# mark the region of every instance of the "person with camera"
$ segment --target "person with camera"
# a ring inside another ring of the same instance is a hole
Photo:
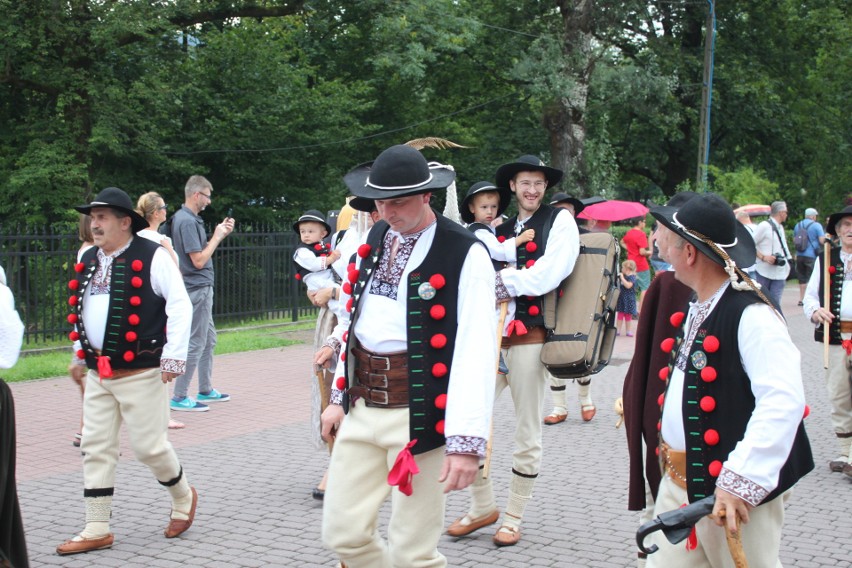
[[[782,201],[776,201],[771,204],[769,218],[758,225],[754,234],[754,238],[757,250],[757,281],[763,289],[774,301],[779,311],[781,311],[781,299],[785,283],[790,271],[790,263],[792,259],[786,239],[786,235],[782,226],[788,215],[786,203]]]

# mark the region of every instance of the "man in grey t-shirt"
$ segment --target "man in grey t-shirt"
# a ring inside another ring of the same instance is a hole
[[[214,274],[211,257],[219,245],[234,229],[234,219],[226,217],[216,228],[208,242],[203,222],[199,214],[212,200],[212,185],[204,176],[192,175],[185,186],[185,202],[180,210],[176,212],[172,221],[172,236],[174,248],[179,258],[180,269],[193,307],[191,334],[185,374],[177,377],[170,406],[173,411],[209,411],[207,403],[228,401],[231,397],[214,389],[211,382],[213,353],[217,337],[212,315]],[[198,400],[188,396],[188,388],[197,367],[198,371]]]

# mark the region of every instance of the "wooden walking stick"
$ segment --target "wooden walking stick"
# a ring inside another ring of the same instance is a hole
[[[726,539],[732,559],[736,568],[748,568],[748,562],[744,552],[741,536],[741,520],[738,514],[736,520],[737,531],[736,534],[732,534],[726,523],[725,526]],[[725,518],[725,510],[719,511],[719,517]]]
[[[501,352],[502,337],[503,329],[508,307],[508,302],[501,303],[497,329],[497,359],[495,367],[495,375],[499,368],[499,364]],[[482,475],[483,479],[487,479],[489,475],[493,441],[493,411],[489,437],[487,442],[485,458]]]
[[[826,238],[824,245],[823,268],[824,272],[823,283],[824,292],[823,305],[824,309],[829,309],[830,303],[830,274],[829,270],[830,264],[830,241]],[[829,326],[828,322],[823,322],[824,364],[824,369],[828,369],[829,363]]]
[[[329,390],[329,386],[326,382],[325,377],[326,371],[321,365],[314,365],[315,373],[318,382],[320,398],[320,413],[322,413],[328,405],[330,393]],[[329,454],[332,453],[334,442],[334,437],[330,437],[330,439],[327,443]]]

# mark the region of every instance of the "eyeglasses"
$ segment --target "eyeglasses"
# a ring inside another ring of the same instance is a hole
[[[199,194],[205,197],[210,201],[212,202],[212,198],[211,194],[206,194],[202,192],[196,192]]]
[[[547,182],[539,180],[534,182],[529,180],[523,180],[516,183],[522,189],[526,190],[531,187],[535,187],[537,189],[543,189],[547,186]]]
[[[164,202],[164,204],[157,209],[159,210],[167,210],[167,206]]]

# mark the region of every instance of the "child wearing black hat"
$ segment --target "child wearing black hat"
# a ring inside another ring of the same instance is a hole
[[[332,250],[331,243],[326,240],[332,230],[321,213],[316,210],[309,210],[303,214],[293,226],[294,230],[299,237],[302,244],[296,248],[293,258],[296,265],[296,271],[295,278],[305,284],[310,291],[314,291],[329,287],[334,287],[334,295],[327,306],[340,318],[342,307],[338,300],[340,277],[331,267],[340,257],[340,250]]]

